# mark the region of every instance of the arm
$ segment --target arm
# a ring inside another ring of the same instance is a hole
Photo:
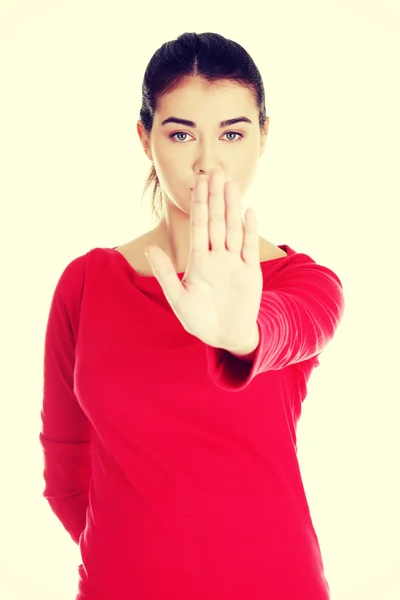
[[[86,514],[91,476],[91,440],[92,426],[83,412],[73,391],[74,383],[75,344],[70,315],[64,298],[67,284],[67,276],[65,271],[55,290],[49,314],[45,338],[43,403],[41,412],[42,428],[39,438],[44,452],[44,469],[43,474],[45,485],[43,495],[48,501],[51,508],[76,543],[86,524]]]
[[[254,334],[254,337],[251,343],[247,346],[234,351],[228,351],[234,356],[246,362],[251,363],[253,362],[256,355],[260,340],[259,326],[257,325],[256,330]]]

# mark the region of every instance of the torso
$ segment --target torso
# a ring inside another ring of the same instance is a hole
[[[144,254],[145,247],[149,245],[158,245],[152,229],[137,238],[118,247],[116,251],[120,252],[127,260],[139,275],[150,276],[154,276],[150,266]],[[287,253],[261,236],[259,236],[259,240],[260,262],[262,262],[282,257],[287,256]]]

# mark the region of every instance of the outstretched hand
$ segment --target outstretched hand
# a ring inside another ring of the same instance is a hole
[[[212,347],[230,350],[246,347],[254,338],[263,289],[263,278],[259,258],[259,239],[256,214],[253,208],[246,209],[244,224],[241,215],[240,189],[236,181],[226,182],[225,171],[216,168],[211,174],[209,182],[198,178],[192,193],[190,220],[190,249],[187,267],[181,282],[170,259],[158,246],[146,247],[146,256],[159,283],[173,311],[186,331]]]

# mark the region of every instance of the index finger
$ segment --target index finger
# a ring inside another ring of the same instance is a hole
[[[190,251],[200,252],[209,250],[209,230],[208,223],[209,219],[208,198],[208,183],[206,180],[198,179],[192,192],[191,197],[190,226]]]

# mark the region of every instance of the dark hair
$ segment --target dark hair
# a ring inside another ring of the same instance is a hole
[[[153,124],[153,117],[157,109],[159,98],[180,86],[186,78],[197,76],[201,77],[211,84],[220,80],[231,80],[250,90],[259,110],[259,124],[262,133],[267,118],[266,111],[264,87],[260,73],[252,58],[242,46],[235,42],[215,33],[184,33],[175,40],[164,43],[154,54],[147,66],[142,85],[142,104],[140,112],[140,119],[146,132],[150,134]],[[162,214],[162,199],[159,182],[155,168],[153,163],[146,181],[141,200],[153,182],[152,207],[152,216],[160,221]]]

